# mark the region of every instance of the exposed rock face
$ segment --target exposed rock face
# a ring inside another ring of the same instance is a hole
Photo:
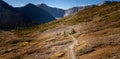
[[[67,15],[73,14],[83,9],[85,7],[75,7],[71,8],[65,11],[64,17],[65,16],[69,16]]]

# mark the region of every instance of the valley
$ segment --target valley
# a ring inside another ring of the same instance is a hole
[[[101,5],[89,7],[72,14],[68,16],[66,16],[58,20],[52,20],[51,18],[52,21],[42,24],[38,24],[33,26],[27,26],[19,28],[19,25],[16,29],[17,25],[15,24],[16,27],[12,29],[7,30],[1,29],[0,30],[0,59],[120,59],[120,2],[110,2],[109,4],[105,3]],[[28,7],[27,8],[33,7],[37,11],[39,8],[33,5],[30,4],[26,6]],[[25,15],[27,12],[29,13],[34,10],[28,11],[24,10],[26,7],[22,7],[24,8],[20,10],[18,7],[19,11],[20,11],[24,13],[22,10],[26,11]],[[54,18],[58,16],[51,16],[48,12],[48,16],[49,16]],[[11,10],[4,8],[10,13],[13,13],[13,11],[11,12],[7,10]],[[28,14],[29,17],[27,18],[32,17],[30,16],[32,15]],[[0,5],[2,5],[1,2],[1,0],[0,1]],[[42,12],[47,12],[43,10],[42,10]],[[9,22],[8,22],[4,24],[9,24]],[[26,25],[26,23],[22,25]],[[36,13],[38,12],[33,11]],[[15,14],[18,13],[17,11]],[[42,14],[43,13],[39,12],[40,13]],[[20,15],[22,15],[21,12]],[[18,17],[20,17],[19,14]],[[34,17],[37,18],[37,16]],[[39,18],[39,13],[38,15]],[[0,19],[1,20],[2,20],[2,18]]]

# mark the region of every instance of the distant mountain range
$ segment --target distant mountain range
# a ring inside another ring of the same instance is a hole
[[[38,4],[37,6],[42,9],[48,12],[57,19],[59,18],[63,18],[64,17],[75,13],[86,8],[89,6],[86,6],[74,7],[64,10],[65,9],[56,8],[48,6],[45,4]],[[89,7],[93,7],[95,5],[88,5],[90,6]]]
[[[75,7],[65,10],[58,8],[56,8],[50,7],[45,4],[41,4],[35,5],[30,3],[22,7],[19,7],[15,8],[11,6],[5,2],[1,0],[0,1],[0,28],[13,28],[20,27],[33,26],[33,25],[46,23],[54,20],[58,18],[62,18],[69,15],[73,14],[81,10],[85,10],[84,9],[96,6],[97,5],[91,5],[85,6]],[[98,5],[103,5],[112,3],[113,2],[117,2],[115,1],[106,1]]]
[[[19,12],[28,17],[34,20],[39,22],[40,24],[43,23],[49,22],[53,20],[55,20],[55,19],[51,14],[44,10],[40,8],[33,4],[30,3],[25,6],[24,7],[16,8],[18,12]]]
[[[37,22],[31,19],[26,17],[20,13],[16,11],[16,9],[4,2],[5,1],[0,0],[0,28],[3,29],[4,28],[5,29],[19,27],[32,26],[39,23],[37,23]]]
[[[105,1],[97,5],[88,5],[84,6],[74,7],[64,10],[65,9],[56,8],[48,6],[45,4],[39,4],[37,5],[38,7],[43,9],[50,13],[50,14],[56,18],[62,18],[69,15],[73,14],[81,10],[82,10],[93,7],[97,6],[102,5],[110,4],[114,2],[119,2],[117,1]]]
[[[15,8],[11,6],[5,2],[1,0],[0,1],[0,29],[6,29],[10,28],[8,29],[13,28],[23,27],[34,26],[35,25],[44,23],[49,22],[53,20],[55,20],[55,18],[50,14],[46,11],[32,4],[29,4],[23,7],[17,8]]]
[[[38,4],[37,6],[42,9],[47,11],[48,12],[57,19],[58,18],[62,18],[69,15],[73,14],[81,10],[82,10],[93,7],[97,6],[102,5],[110,4],[114,2],[119,2],[117,1],[105,1],[97,5],[88,5],[84,6],[74,7],[64,10],[65,9],[56,8],[48,6],[45,4]]]
[[[48,12],[53,16],[56,18],[60,18],[64,17],[65,11],[65,10],[59,8],[55,8],[48,6],[45,4],[38,4],[37,6],[42,9]]]
[[[20,27],[22,26],[22,29],[19,30],[18,29],[14,29],[5,31],[0,29],[0,59],[120,59],[120,2],[112,3],[105,3],[104,1],[102,5],[95,6],[97,5],[84,6],[80,8],[78,7],[71,8],[67,10],[63,10],[64,12],[63,14],[57,11],[59,10],[56,9],[62,10],[58,8],[48,7],[51,9],[51,13],[47,12],[50,10],[48,9],[45,10],[37,6],[30,3],[22,7],[16,8],[10,6],[4,2],[0,0],[0,25],[2,26],[6,26],[6,30],[8,27],[7,27],[9,24],[9,28],[14,27]],[[57,17],[65,17],[60,19],[52,21],[52,17],[53,18]],[[36,22],[42,23],[43,21],[45,22],[49,22],[49,23],[38,25],[37,24]],[[37,25],[29,28],[25,26],[31,25],[32,24],[33,24]],[[41,21],[41,18],[45,18],[43,19]],[[35,0],[33,1],[37,1],[39,0]],[[24,29],[23,29],[24,27],[26,28]],[[44,6],[46,5],[41,5]],[[55,13],[53,12],[56,11]],[[48,14],[47,16],[45,15]],[[15,1],[17,0],[13,0]],[[75,1],[77,0],[73,0]]]
[[[65,12],[64,17],[75,13],[81,10],[83,10],[89,8],[97,6],[95,5],[88,5],[86,6],[75,7],[65,10]]]

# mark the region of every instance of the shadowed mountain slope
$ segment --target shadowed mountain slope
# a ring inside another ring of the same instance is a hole
[[[55,20],[55,19],[51,14],[44,10],[40,8],[39,8],[36,6],[30,3],[26,5],[26,6],[18,8],[16,8],[19,12],[28,17],[32,19],[37,21],[42,24],[43,23],[49,22],[53,20]]]
[[[60,18],[64,17],[64,15],[65,11],[62,9],[50,7],[45,4],[41,4],[37,5],[37,6],[42,9],[47,11],[48,12],[56,18]]]
[[[37,24],[37,22],[33,20],[31,20],[31,19],[24,16],[20,13],[16,11],[16,9],[4,2],[5,1],[0,0],[0,28],[7,28],[5,29],[9,28],[20,27],[31,26]]]

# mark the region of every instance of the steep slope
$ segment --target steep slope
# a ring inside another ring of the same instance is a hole
[[[4,1],[0,0],[0,26],[1,30],[3,27],[3,29],[7,28],[5,29],[17,27],[22,27],[29,26],[37,24],[38,23],[30,19],[25,17],[18,12],[16,12],[15,8],[14,8],[6,3]]]
[[[116,2],[106,5],[98,6],[90,8],[80,11],[77,13],[73,15],[68,16],[60,20],[57,20],[53,22],[51,22],[47,24],[41,25],[43,26],[41,30],[44,29],[45,29],[45,33],[44,31],[40,36],[43,36],[38,38],[41,39],[48,39],[48,41],[45,41],[43,44],[46,42],[45,46],[47,45],[51,45],[49,49],[47,47],[47,50],[42,50],[45,51],[49,51],[50,54],[47,54],[43,53],[46,57],[42,57],[40,58],[47,59],[47,57],[48,56],[49,56],[48,58],[55,59],[60,59],[64,58],[67,59],[71,59],[70,57],[66,57],[70,54],[69,53],[66,46],[65,48],[62,44],[53,44],[52,46],[52,43],[57,42],[59,42],[60,38],[64,38],[63,39],[62,41],[72,39],[67,37],[69,37],[70,30],[73,28],[76,32],[76,34],[74,34],[74,37],[78,40],[79,44],[78,42],[79,45],[75,47],[75,51],[78,59],[98,59],[96,58],[103,59],[108,59],[113,58],[118,59],[120,58],[119,53],[120,55],[120,46],[119,48],[120,39],[119,34],[120,36],[120,10],[120,6],[119,8],[120,3]],[[36,58],[39,58],[40,54],[38,53]],[[68,42],[66,45],[67,46]],[[46,30],[47,28],[47,32]],[[34,53],[33,55],[35,55]],[[48,27],[45,27],[46,26]],[[44,36],[45,35],[47,36]],[[57,38],[54,38],[55,37]],[[50,39],[52,40],[49,40]],[[50,52],[51,51],[53,52]]]
[[[64,9],[56,8],[51,7],[46,5],[47,4],[41,4],[37,5],[37,6],[42,9],[47,11],[48,12],[52,15],[54,16],[52,17],[58,18],[62,18],[69,15],[73,14],[81,10],[83,10],[87,8],[94,7],[96,5],[90,5],[77,7],[73,7],[65,10]]]
[[[83,9],[83,7],[74,7],[72,8],[71,8],[65,11],[64,17],[65,16],[67,16],[75,13],[76,12],[77,12]]]
[[[36,6],[30,3],[25,6],[20,8],[15,8],[24,15],[32,19],[37,21],[42,24],[43,23],[49,22],[53,20],[55,20],[55,18],[50,14],[46,11],[40,8],[39,8]]]
[[[97,5],[86,5],[88,6],[83,6],[70,8],[66,10],[65,9],[65,13],[64,16],[68,16],[72,14],[76,13],[81,10],[83,10],[89,8],[95,7]]]
[[[119,1],[116,1],[112,0],[114,1],[110,0],[112,1],[107,0],[97,5],[101,6],[99,5],[105,5],[117,2]]]
[[[41,4],[36,6],[38,6],[38,7],[42,9],[47,11],[56,18],[60,18],[64,17],[64,15],[65,11],[62,9],[50,7],[45,4]]]

